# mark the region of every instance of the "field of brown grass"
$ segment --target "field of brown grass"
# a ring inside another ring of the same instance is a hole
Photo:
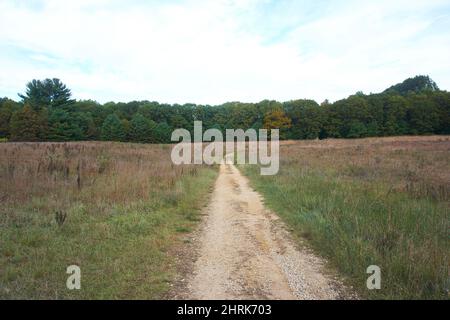
[[[198,224],[200,211],[217,175],[217,167],[211,166],[173,165],[170,156],[172,146],[95,142],[79,143],[0,143],[0,298],[55,299],[128,299],[164,297],[175,274],[174,260],[169,252],[181,239],[180,235],[190,231]],[[328,260],[364,298],[382,298],[411,299],[448,298],[450,199],[450,137],[446,136],[376,138],[353,140],[283,141],[280,148],[280,173],[274,176],[261,176],[258,166],[240,166],[255,188],[264,195],[266,204],[279,214],[299,239],[306,239],[311,246]],[[382,289],[370,291],[366,288],[366,267],[377,264],[382,269]],[[66,286],[66,268],[70,265],[79,265],[82,273],[82,290],[68,290]]]
[[[208,166],[173,165],[170,158],[171,146],[92,142],[80,143],[0,143],[0,200],[0,297],[9,298],[151,298],[160,297],[166,291],[172,272],[170,258],[165,252],[174,244],[179,233],[188,232],[198,220],[197,214],[216,175],[216,169]],[[78,264],[82,271],[82,291],[69,291],[65,286],[67,265]]]
[[[351,140],[345,139],[333,139],[318,141],[285,141],[281,142],[280,166],[289,166],[293,164],[302,170],[314,169],[327,170],[332,170],[340,176],[368,182],[373,181],[382,181],[389,185],[391,191],[408,192],[418,197],[423,196],[445,201],[450,201],[450,136],[420,136],[418,137],[400,137],[372,138]]]
[[[250,178],[254,187],[264,195],[267,204],[280,215],[300,239],[307,239],[309,244],[319,253],[327,257],[331,264],[339,270],[364,298],[425,299],[437,298],[442,299],[448,298],[449,286],[448,278],[450,253],[449,231],[450,221],[450,136],[428,136],[424,137],[403,137],[313,141],[284,141],[280,148],[280,171],[278,175],[263,177],[255,166],[242,166],[243,170]],[[382,270],[382,290],[368,290],[366,286],[366,267],[377,264]]]

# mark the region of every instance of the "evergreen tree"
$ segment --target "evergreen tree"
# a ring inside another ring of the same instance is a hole
[[[150,122],[141,114],[137,112],[132,119],[130,124],[130,128],[129,137],[132,142],[138,142],[145,143],[152,142],[153,138],[152,134],[152,130]]]
[[[84,140],[85,138],[83,131],[79,126],[77,122],[71,114],[64,110],[60,109],[50,111],[49,119],[49,127],[48,131],[47,140],[54,141],[77,141]]]
[[[36,110],[38,110],[44,107],[56,107],[66,105],[74,102],[74,100],[71,100],[71,91],[58,79],[54,78],[54,79],[37,80],[33,80],[26,85],[26,94],[19,94],[23,101],[23,102],[28,104]]]
[[[101,132],[101,136],[102,140],[109,141],[124,141],[125,139],[125,133],[122,122],[121,121],[115,114],[110,114],[112,115],[108,115],[103,123]]]
[[[71,113],[71,117],[72,117],[74,121],[81,130],[82,132],[83,139],[88,140],[96,140],[100,138],[100,134],[99,130],[96,126],[96,124],[93,117],[90,112],[83,113],[83,112],[78,111],[75,113]]]
[[[173,130],[166,122],[162,122],[162,123],[157,124],[155,128],[154,127],[155,136],[154,134],[155,141],[153,142],[158,143],[170,143],[171,141],[171,135]]]

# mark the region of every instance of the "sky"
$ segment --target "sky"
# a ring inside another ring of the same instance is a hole
[[[266,99],[282,101],[307,98],[321,102],[327,99],[334,102],[361,90],[365,93],[380,92],[392,85],[416,75],[428,75],[444,90],[450,90],[450,0],[335,0],[331,1],[277,0],[162,0],[83,0],[71,1],[49,0],[0,0],[0,96],[19,100],[17,93],[24,93],[26,83],[33,79],[59,78],[72,90],[74,99],[91,99],[99,102],[144,100],[174,103],[220,104],[229,101],[256,102]]]

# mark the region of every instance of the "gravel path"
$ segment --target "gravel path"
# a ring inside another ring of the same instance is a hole
[[[222,163],[210,203],[204,210],[205,220],[196,235],[195,245],[190,248],[196,253],[192,256],[192,263],[186,279],[182,279],[183,285],[177,287],[175,297],[183,299],[304,299],[343,299],[344,286],[338,280],[324,272],[323,261],[308,250],[296,246],[280,219],[264,207],[261,196],[248,186],[248,181],[233,164]]]

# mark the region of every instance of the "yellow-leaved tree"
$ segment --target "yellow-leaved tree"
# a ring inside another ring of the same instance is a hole
[[[263,125],[264,129],[268,129],[269,131],[269,136],[270,134],[270,129],[279,129],[280,131],[280,139],[286,139],[286,133],[284,129],[288,129],[291,127],[292,123],[291,119],[286,115],[284,111],[280,109],[276,109],[265,114],[264,119]]]

